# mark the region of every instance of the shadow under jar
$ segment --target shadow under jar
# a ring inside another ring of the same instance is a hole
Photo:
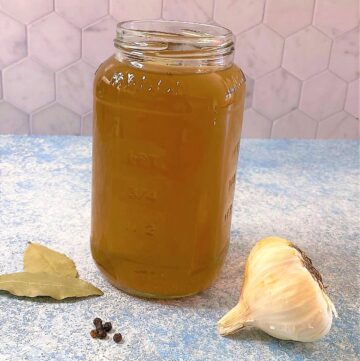
[[[100,269],[114,286],[128,293],[144,297],[169,298],[188,296],[205,289],[213,282],[222,267],[228,247],[245,90],[244,74],[233,63],[233,35],[229,30],[213,25],[166,21],[130,21],[118,24],[114,54],[97,69],[94,86],[93,165],[91,248],[93,257]]]

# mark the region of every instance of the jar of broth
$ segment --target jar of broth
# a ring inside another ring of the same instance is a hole
[[[234,43],[231,31],[219,26],[169,21],[131,21],[118,24],[114,54],[97,69],[94,85],[93,164],[91,248],[93,257],[100,269],[113,285],[128,293],[144,297],[169,298],[188,296],[205,289],[213,282],[222,267],[228,247],[245,90],[244,74],[233,63]]]

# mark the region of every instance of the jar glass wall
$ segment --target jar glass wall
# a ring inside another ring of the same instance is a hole
[[[102,64],[97,71],[94,86],[93,166],[91,249],[96,263],[112,284],[128,293],[149,297],[170,298],[194,294],[208,287],[216,277],[224,261],[228,246],[245,89],[245,80],[241,71],[232,63],[233,53],[232,34],[226,29],[209,25],[162,21],[133,21],[119,24],[115,41],[116,53]]]

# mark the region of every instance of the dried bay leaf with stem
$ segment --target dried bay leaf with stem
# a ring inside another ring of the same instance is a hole
[[[77,277],[78,274],[76,268],[75,264],[70,258],[63,254],[59,252],[50,249],[42,245],[34,243],[29,242],[28,246],[25,251],[24,256],[24,271],[33,273],[40,272],[52,273],[61,276]]]
[[[0,290],[3,290],[17,296],[35,297],[40,296],[48,296],[58,300],[70,297],[84,297],[96,295],[103,295],[103,292],[91,284],[77,278],[65,276],[57,275],[53,273],[48,273],[40,272],[36,273],[26,272],[15,273],[0,275]]]

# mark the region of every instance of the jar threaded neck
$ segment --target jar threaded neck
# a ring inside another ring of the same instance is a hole
[[[234,37],[230,30],[219,26],[186,22],[157,20],[140,20],[122,22],[117,25],[117,35],[114,41],[114,45],[118,50],[118,55],[122,60],[126,60],[138,67],[143,63],[155,63],[168,66],[197,67],[201,68],[207,67],[225,68],[233,64],[234,44]]]

